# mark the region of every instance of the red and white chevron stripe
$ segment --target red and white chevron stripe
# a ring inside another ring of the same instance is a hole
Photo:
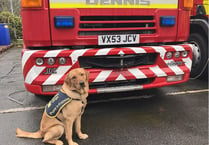
[[[115,48],[91,49],[67,50],[68,49],[56,50],[23,50],[22,61],[22,66],[25,83],[27,86],[26,88],[31,91],[32,90],[27,88],[36,86],[40,87],[44,85],[55,85],[62,84],[66,73],[70,71],[70,69],[74,68],[79,67],[78,57],[83,56],[94,56],[119,55],[123,54],[125,55],[129,54],[150,53],[158,53],[159,55],[156,61],[156,65],[134,67],[132,68],[127,68],[122,70],[114,69],[87,69],[90,73],[90,77],[89,79],[90,83],[102,82],[109,81],[118,81],[135,79],[158,78],[164,78],[168,76],[181,75],[187,74],[184,80],[188,79],[192,64],[192,44],[186,44],[182,45],[159,46],[145,47],[137,47]],[[48,58],[51,57],[68,57],[71,63],[67,65],[56,65],[57,70],[55,74],[47,75],[42,73],[50,66],[45,65],[41,66],[37,66],[35,63],[35,58]],[[165,59],[165,56],[168,51],[176,52],[177,51],[185,51],[185,50],[190,52],[188,57],[179,59],[177,60],[184,62],[183,65],[168,65],[172,63],[175,63],[176,59]],[[156,87],[163,82],[158,82],[155,87],[153,84],[146,86],[142,86],[139,88],[147,88]],[[41,88],[37,94],[46,94],[45,92],[40,92]],[[166,85],[165,83],[160,86]],[[123,89],[122,87],[117,89]],[[94,91],[98,92],[97,89]],[[35,93],[37,91],[32,91]]]

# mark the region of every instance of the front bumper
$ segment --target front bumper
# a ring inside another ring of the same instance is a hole
[[[48,95],[54,95],[57,91],[43,91],[45,86],[55,86],[56,90],[63,84],[65,76],[71,69],[75,68],[80,67],[79,61],[79,57],[84,56],[109,56],[128,55],[144,53],[157,53],[157,57],[155,63],[151,65],[145,65],[135,66],[127,68],[104,68],[91,68],[85,69],[90,72],[89,78],[90,88],[89,93],[105,93],[138,90],[159,87],[177,84],[178,83],[182,83],[188,80],[190,73],[192,62],[192,48],[193,46],[189,44],[183,45],[161,46],[137,47],[115,48],[93,49],[66,50],[23,50],[22,62],[23,68],[23,72],[25,83],[26,89],[31,92],[35,94]],[[60,65],[56,63],[52,66],[45,64],[42,66],[38,66],[34,63],[36,58],[42,58],[46,59],[51,57],[55,58],[64,57],[68,57],[68,63],[65,65]],[[166,56],[167,52],[171,52],[175,53],[177,51],[188,51],[189,55],[187,57],[183,57],[167,59]],[[180,80],[170,82],[166,81],[168,76],[182,76],[182,79]],[[56,74],[46,74],[45,72],[47,68],[56,68]]]

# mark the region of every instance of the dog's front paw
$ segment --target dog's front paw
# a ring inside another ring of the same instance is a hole
[[[86,134],[81,133],[77,135],[79,136],[78,137],[81,139],[83,139],[83,140],[88,138],[88,135]]]
[[[77,145],[79,144],[73,141],[72,141],[67,143],[70,145]]]
[[[74,142],[73,141],[73,145],[78,145],[78,143]]]

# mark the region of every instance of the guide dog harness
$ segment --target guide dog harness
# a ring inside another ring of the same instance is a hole
[[[68,96],[64,93],[60,91],[59,91],[49,102],[46,106],[45,108],[47,116],[51,118],[57,118],[57,116],[64,106],[71,102],[72,100],[81,101],[83,105],[85,103],[81,100],[83,99],[72,98]],[[81,113],[83,112],[83,108],[82,107]]]

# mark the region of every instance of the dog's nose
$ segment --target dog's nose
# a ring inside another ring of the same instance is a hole
[[[85,87],[85,85],[84,81],[80,81],[80,85],[81,87]]]

